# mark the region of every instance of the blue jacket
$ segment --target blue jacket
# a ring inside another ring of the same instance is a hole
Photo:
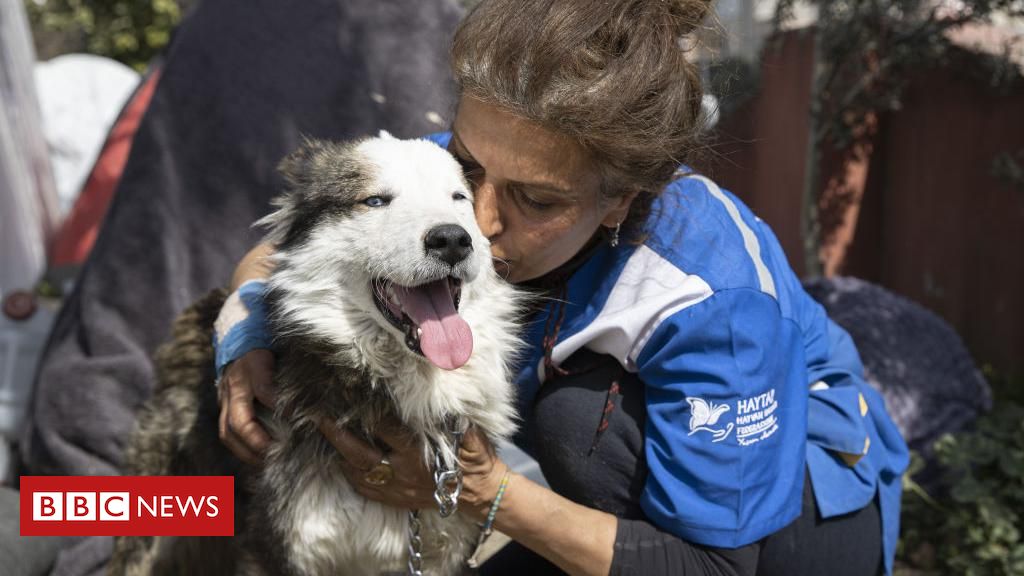
[[[861,362],[852,340],[801,287],[772,231],[739,200],[704,177],[690,176],[671,183],[653,207],[646,241],[641,245],[602,246],[569,278],[566,312],[552,357],[556,366],[582,347],[613,356],[646,385],[647,416],[645,450],[649,473],[640,503],[651,522],[693,543],[726,548],[744,546],[783,528],[800,514],[805,467],[809,473],[819,509],[825,518],[859,510],[879,495],[886,569],[890,573],[898,535],[901,476],[908,463],[907,447],[887,414],[882,397],[865,382]],[[517,380],[521,414],[526,414],[545,375],[541,343],[549,309],[532,323],[526,340],[532,346]],[[447,146],[448,133],[430,139]]]

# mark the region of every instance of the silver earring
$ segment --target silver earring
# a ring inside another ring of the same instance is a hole
[[[610,242],[610,246],[614,248],[618,246],[619,242],[619,237],[621,225],[621,221],[617,223],[612,235]]]

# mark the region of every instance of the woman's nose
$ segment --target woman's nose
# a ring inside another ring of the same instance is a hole
[[[477,188],[475,192],[474,205],[475,217],[483,235],[490,240],[500,235],[503,229],[497,191],[493,184],[484,181]]]

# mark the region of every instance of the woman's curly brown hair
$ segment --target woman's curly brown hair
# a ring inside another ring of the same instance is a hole
[[[581,144],[602,173],[602,194],[611,199],[635,191],[639,193],[622,228],[635,238],[641,232],[653,201],[682,164],[688,163],[699,146],[702,93],[699,69],[687,59],[684,40],[708,14],[709,0],[484,0],[469,13],[456,32],[452,49],[452,69],[461,94],[502,107],[549,130],[568,135]]]

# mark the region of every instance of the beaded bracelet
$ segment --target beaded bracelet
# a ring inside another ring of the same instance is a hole
[[[510,479],[511,469],[507,467],[500,482],[498,491],[492,503],[487,515],[485,523],[480,525],[481,531],[478,538],[476,549],[466,563],[469,567],[474,569],[479,568],[482,562],[481,555],[484,554],[485,543],[489,537],[493,532],[493,526],[494,520],[499,508],[501,500],[507,488]]]
[[[498,511],[503,495],[507,488],[510,478],[510,469],[507,468],[500,482],[498,490],[490,508],[485,522],[482,527],[484,537],[488,536],[492,533],[494,520]]]

